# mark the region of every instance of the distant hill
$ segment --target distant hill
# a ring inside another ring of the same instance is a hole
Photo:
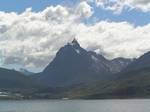
[[[0,68],[0,89],[12,89],[19,88],[26,89],[35,88],[37,85],[34,83],[35,81],[29,77],[26,76],[14,70],[10,70],[2,68]]]

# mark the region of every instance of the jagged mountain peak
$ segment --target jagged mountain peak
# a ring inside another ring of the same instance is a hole
[[[72,44],[79,44],[76,38],[75,37],[72,41]]]
[[[72,57],[74,55],[85,54],[88,52],[86,50],[81,47],[76,38],[73,39],[73,40],[59,49],[56,55],[56,57],[60,57],[61,55],[61,57],[65,55]]]
[[[77,48],[78,47],[80,47],[80,45],[76,38],[75,38],[69,43],[68,44],[70,45]]]

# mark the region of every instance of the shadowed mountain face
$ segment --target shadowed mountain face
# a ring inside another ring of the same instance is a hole
[[[40,82],[52,87],[68,86],[76,84],[85,83],[94,81],[107,79],[111,79],[112,75],[113,74],[119,72],[129,64],[131,63],[131,60],[120,58],[113,60],[109,60],[105,59],[102,55],[97,54],[94,52],[89,52],[82,48],[77,41],[77,40],[74,39],[71,43],[69,43],[63,47],[57,52],[56,56],[53,61],[49,64],[41,74],[37,75],[37,78]]]

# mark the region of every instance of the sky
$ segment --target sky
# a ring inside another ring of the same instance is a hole
[[[4,0],[0,2],[0,63],[0,67],[12,68],[17,69],[21,68],[25,68],[31,71],[37,72],[41,71],[52,61],[55,56],[56,52],[63,46],[74,38],[77,38],[82,47],[87,50],[91,50],[101,54],[105,56],[106,58],[111,59],[119,57],[130,58],[137,58],[150,50],[150,31],[149,33],[150,25],[150,0],[10,0]]]

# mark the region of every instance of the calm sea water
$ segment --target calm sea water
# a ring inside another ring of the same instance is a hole
[[[59,100],[31,100],[29,101],[0,101],[0,112],[150,112],[150,100],[73,100],[63,100],[65,101]]]

